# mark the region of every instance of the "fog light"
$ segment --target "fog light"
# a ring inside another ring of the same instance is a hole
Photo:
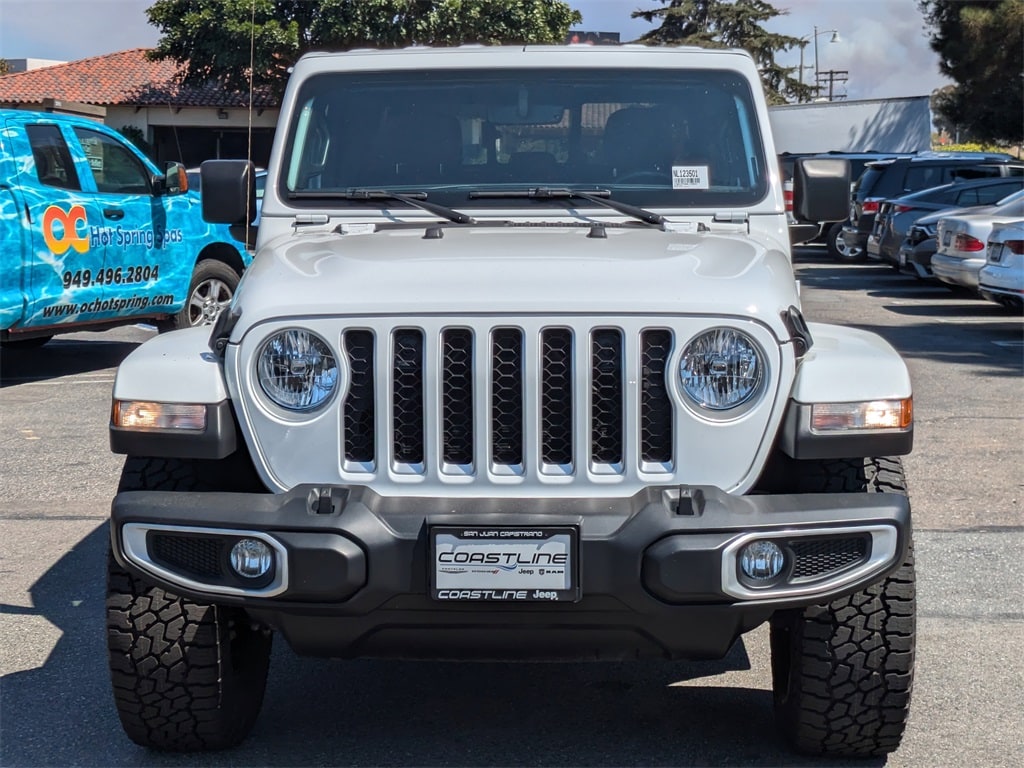
[[[743,547],[740,554],[740,566],[743,572],[748,578],[759,581],[766,581],[776,578],[782,571],[785,564],[785,557],[781,548],[770,540],[757,540]]]
[[[230,563],[235,572],[243,577],[252,579],[265,576],[273,566],[273,554],[271,548],[265,543],[257,539],[244,538],[237,541],[230,551]]]

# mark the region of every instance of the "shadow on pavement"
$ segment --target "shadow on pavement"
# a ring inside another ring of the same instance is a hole
[[[817,765],[787,752],[774,731],[769,690],[673,684],[727,671],[748,670],[751,664],[741,641],[723,661],[695,663],[536,664],[334,661],[296,658],[278,636],[263,710],[251,737],[237,750],[197,755],[150,752],[131,743],[120,729],[109,688],[103,610],[107,526],[103,523],[32,585],[32,609],[4,607],[5,614],[38,613],[61,630],[62,635],[43,667],[7,675],[0,686],[0,764],[7,766],[218,766],[261,765],[490,766]],[[849,765],[868,766],[885,763],[859,761]]]
[[[924,322],[897,326],[861,324],[857,327],[883,336],[904,358],[927,358],[938,362],[976,366],[978,376],[1021,376],[1024,372],[1024,347],[1021,326],[981,324],[937,324]]]
[[[138,346],[138,342],[120,341],[69,339],[57,338],[42,347],[34,349],[0,349],[0,388],[117,367],[124,358]]]
[[[825,266],[813,263],[796,271],[802,286],[835,292],[860,291],[880,301],[879,310],[868,322],[856,322],[856,327],[876,333],[886,339],[904,358],[925,358],[944,363],[977,366],[979,376],[1019,376],[1024,373],[1024,319],[1019,312],[962,292],[955,292],[940,284],[920,281],[913,277],[896,273],[886,266],[857,264]],[[830,323],[832,306],[814,306],[816,318]],[[886,317],[886,312],[899,318]]]

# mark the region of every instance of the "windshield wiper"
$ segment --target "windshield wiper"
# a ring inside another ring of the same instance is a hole
[[[666,219],[662,216],[642,208],[611,199],[609,190],[600,189],[587,191],[556,187],[537,187],[518,190],[481,190],[469,192],[469,199],[527,198],[532,199],[582,199],[614,210],[649,224],[661,227],[665,225]]]
[[[396,200],[427,211],[455,223],[464,224],[475,224],[476,220],[468,215],[436,203],[428,202],[426,193],[400,193],[378,189],[352,189],[348,190],[319,190],[297,191],[288,193],[289,199],[340,199],[356,201],[377,201]]]

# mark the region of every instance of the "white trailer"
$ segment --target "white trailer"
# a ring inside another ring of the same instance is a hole
[[[931,114],[928,95],[898,98],[823,102],[769,107],[769,116],[777,153],[866,152],[871,151],[901,153],[929,150],[931,145]]]

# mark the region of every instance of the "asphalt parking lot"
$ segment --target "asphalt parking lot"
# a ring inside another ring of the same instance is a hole
[[[106,516],[122,461],[108,451],[106,431],[111,386],[117,362],[153,332],[135,327],[59,338],[36,353],[0,357],[0,611],[0,766],[310,766],[314,765],[483,766],[819,765],[788,753],[774,734],[766,633],[762,628],[744,638],[724,661],[711,663],[561,664],[445,664],[300,660],[278,640],[262,713],[251,738],[235,751],[198,756],[151,753],[128,742],[117,721],[107,679],[103,611]],[[955,295],[876,265],[833,265],[819,248],[802,248],[796,260],[806,312],[811,320],[852,324],[881,333],[906,357],[915,386],[916,445],[905,463],[914,511],[919,581],[918,663],[910,725],[902,748],[888,759],[851,765],[926,766],[1016,766],[1024,749],[1024,523],[1024,319],[987,302]]]

